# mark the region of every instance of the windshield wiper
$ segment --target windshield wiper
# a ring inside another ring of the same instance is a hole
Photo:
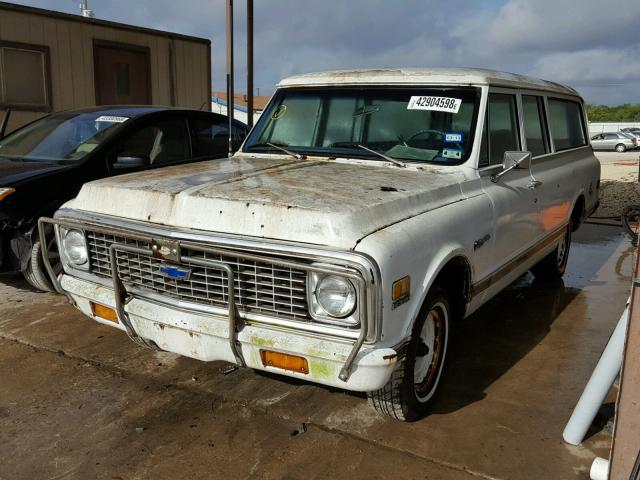
[[[281,151],[299,160],[301,160],[306,159],[304,158],[306,157],[301,154],[293,152],[281,146],[268,142],[266,144]]]
[[[247,146],[250,149],[256,147],[261,147],[268,146],[274,148],[283,152],[299,160],[305,160],[306,156],[292,151],[280,145],[275,144],[270,142],[262,143]]]
[[[399,160],[387,155],[369,148],[365,146],[360,144],[356,144],[357,147],[367,151],[376,155],[402,168],[406,168],[407,164]]]

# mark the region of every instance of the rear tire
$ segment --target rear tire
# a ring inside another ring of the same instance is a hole
[[[55,291],[52,285],[42,257],[42,250],[40,241],[36,240],[33,244],[30,257],[23,273],[25,279],[33,288],[46,292],[53,292]],[[53,232],[51,232],[51,237],[48,241],[49,259],[56,275],[62,271],[62,266],[56,244],[53,237]]]
[[[572,232],[572,224],[570,221],[566,228],[565,234],[555,249],[537,264],[531,268],[531,271],[536,278],[540,280],[551,280],[561,278],[565,273],[570,249]]]
[[[401,357],[388,383],[379,390],[367,394],[369,403],[379,414],[401,421],[414,421],[426,415],[437,391],[446,355],[449,333],[449,323],[452,315],[447,293],[439,287],[434,287],[427,297],[425,301],[419,317],[414,326],[412,335],[405,354]]]
[[[621,153],[626,151],[626,146],[623,144],[619,144],[615,146],[615,151]]]

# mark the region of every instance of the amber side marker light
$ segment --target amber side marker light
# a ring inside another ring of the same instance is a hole
[[[8,187],[10,188],[0,188],[0,201],[1,201],[5,198],[16,191],[14,190],[16,189]]]
[[[409,300],[410,296],[410,276],[406,276],[394,282],[392,286],[392,296],[393,308],[394,308]]]
[[[111,322],[118,323],[117,312],[112,308],[105,306],[92,302],[90,302],[92,314],[97,317]]]
[[[260,350],[260,354],[263,365],[266,366],[280,368],[286,370],[305,374],[309,373],[308,363],[306,358],[267,350]]]

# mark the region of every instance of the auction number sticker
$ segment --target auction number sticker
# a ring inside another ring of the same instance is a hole
[[[119,116],[114,116],[104,115],[99,117],[94,121],[99,122],[123,123],[129,119],[129,117]]]
[[[458,113],[462,100],[456,98],[432,96],[412,96],[409,102],[407,109],[412,110],[421,110],[440,111],[454,113]]]

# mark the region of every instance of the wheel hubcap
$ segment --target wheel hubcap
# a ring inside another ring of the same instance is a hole
[[[420,334],[418,346],[416,352],[416,359],[414,369],[414,384],[415,390],[418,400],[425,401],[430,397],[434,386],[438,377],[444,354],[446,338],[446,311],[444,305],[437,303],[428,314]]]
[[[557,263],[558,267],[562,267],[564,264],[564,262],[567,250],[567,241],[566,236],[564,236],[558,245],[557,250]]]
[[[62,272],[63,269],[53,230],[54,229],[50,229],[45,232],[47,241],[47,245],[48,257],[50,263],[56,275]]]

